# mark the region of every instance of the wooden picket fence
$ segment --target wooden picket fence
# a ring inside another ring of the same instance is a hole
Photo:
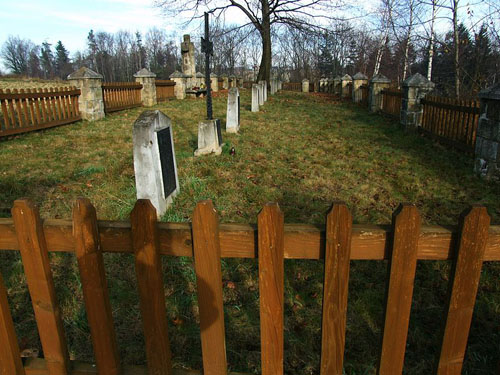
[[[419,129],[432,137],[468,153],[473,153],[475,148],[476,136],[480,112],[480,104],[478,100],[463,100],[434,96],[429,96],[421,100],[423,107],[423,113],[421,126]]]
[[[395,117],[400,118],[400,114],[403,94],[401,90],[392,88],[384,89],[381,91],[382,95],[382,112],[388,115]]]
[[[102,86],[104,105],[104,111],[107,113],[118,111],[130,108],[142,106],[141,95],[142,84],[134,82],[114,82],[110,83],[103,83]]]
[[[282,85],[282,90],[287,91],[296,91],[301,92],[302,90],[302,83],[300,82],[283,82]]]
[[[78,98],[81,91],[73,87],[61,87],[61,88],[27,89],[0,90],[0,104],[1,108],[0,125],[0,136],[5,136],[28,132],[52,127],[75,122],[81,119],[78,104]]]
[[[175,96],[174,90],[175,88],[175,82],[171,80],[157,80],[155,81],[156,89],[156,94],[157,100],[158,102],[167,100],[170,98],[174,98]]]
[[[343,203],[334,204],[326,217],[325,231],[311,225],[287,225],[277,204],[267,204],[258,216],[257,226],[234,224],[219,225],[217,214],[211,201],[201,201],[195,208],[191,223],[157,223],[155,209],[148,200],[137,200],[129,222],[97,221],[95,209],[87,199],[79,198],[74,205],[72,223],[64,220],[41,220],[37,207],[30,200],[19,200],[14,203],[11,219],[0,219],[0,249],[20,251],[45,359],[31,359],[22,364],[4,284],[0,279],[0,373],[17,375],[120,374],[121,370],[103,260],[102,252],[118,252],[134,254],[149,374],[172,374],[163,278],[160,255],[193,257],[196,275],[204,375],[227,374],[227,369],[221,267],[221,258],[258,258],[259,276],[262,375],[283,374],[284,344],[284,259],[324,259],[324,285],[320,375],[342,374],[343,364],[350,260],[389,260],[385,321],[380,350],[378,374],[402,374],[417,260],[453,260],[448,305],[442,306],[447,312],[439,354],[437,374],[460,374],[464,357],[483,261],[500,261],[500,226],[490,226],[490,219],[484,207],[472,207],[458,228],[422,226],[418,211],[414,205],[401,205],[395,213],[391,227],[353,225],[351,214]],[[69,360],[60,309],[57,302],[48,251],[76,253],[96,365],[76,363]]]

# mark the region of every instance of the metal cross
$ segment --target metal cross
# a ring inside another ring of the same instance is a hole
[[[213,44],[209,38],[209,22],[208,13],[206,12],[204,13],[205,25],[205,38],[201,37],[201,49],[202,53],[205,53],[205,80],[207,92],[207,119],[212,121],[212,103],[211,88],[210,65],[210,56],[213,55]]]

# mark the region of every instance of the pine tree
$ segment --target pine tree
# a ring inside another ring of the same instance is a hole
[[[55,48],[56,53],[55,60],[55,72],[58,77],[64,79],[70,72],[70,66],[69,53],[63,45],[61,41],[58,41]]]
[[[43,42],[42,45],[41,50],[40,61],[43,74],[43,75],[45,79],[54,77],[54,57],[51,49],[51,45],[47,42]]]

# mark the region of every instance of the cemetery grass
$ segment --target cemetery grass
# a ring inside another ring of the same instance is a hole
[[[250,113],[250,94],[245,89],[242,93],[241,129],[239,135],[224,134],[225,145],[223,155],[193,158],[197,137],[197,122],[204,117],[204,100],[167,101],[156,106],[172,119],[181,191],[162,221],[189,221],[196,202],[202,199],[212,199],[218,209],[221,222],[255,222],[259,210],[267,201],[278,201],[286,221],[324,225],[325,213],[333,200],[344,200],[351,209],[355,223],[388,224],[399,202],[413,202],[418,206],[424,224],[456,224],[460,213],[472,202],[487,205],[493,224],[498,224],[500,216],[499,185],[482,181],[472,176],[472,159],[419,136],[405,134],[392,119],[371,114],[356,105],[335,103],[328,97],[285,92],[270,98],[259,113]],[[79,196],[87,196],[96,207],[99,219],[127,220],[135,200],[132,148],[132,124],[143,109],[137,108],[111,115],[95,123],[82,122],[0,141],[0,215],[8,217],[13,200],[23,196],[31,197],[40,207],[42,217],[70,219],[73,200]],[[319,370],[322,282],[322,261],[289,261],[285,261],[285,372],[315,375]],[[384,297],[387,263],[378,261],[351,262],[345,365],[346,374],[375,374],[383,326]],[[256,261],[223,259],[224,294],[228,361],[231,371],[260,373],[258,281]],[[404,373],[410,374],[430,373],[439,350],[439,339],[450,269],[449,262],[418,262]],[[191,258],[163,257],[166,299],[174,363],[175,367],[202,368],[196,299],[196,281]],[[145,363],[144,345],[132,256],[105,254],[106,268],[121,358],[125,364]],[[499,264],[485,263],[465,363],[464,374],[489,374],[495,371],[498,348],[491,344],[500,340],[497,321],[500,310]],[[51,262],[72,358],[93,361],[93,355],[75,257],[70,254],[51,254]],[[19,254],[0,251],[0,270],[8,285],[9,297],[22,349],[35,347],[41,350]],[[225,95],[220,93],[214,100],[214,112],[225,124]],[[236,155],[229,155],[230,147],[235,147]]]

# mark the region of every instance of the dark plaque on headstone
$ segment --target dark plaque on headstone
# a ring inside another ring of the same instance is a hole
[[[174,159],[172,145],[172,141],[170,132],[170,128],[166,128],[157,132],[158,143],[160,158],[164,191],[164,196],[167,197],[176,190],[176,181]]]
[[[221,124],[220,119],[216,119],[215,121],[216,121],[217,134],[218,138],[219,146],[222,146],[222,141]]]

